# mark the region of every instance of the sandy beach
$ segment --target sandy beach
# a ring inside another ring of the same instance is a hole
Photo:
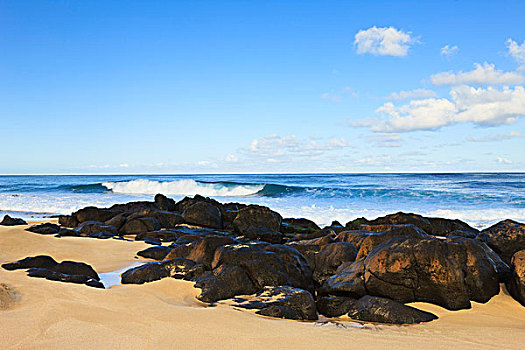
[[[24,270],[12,271],[0,270],[0,281],[10,287],[10,295],[15,298],[9,309],[0,311],[0,337],[4,349],[108,348],[115,349],[158,349],[169,348],[192,349],[257,349],[262,348],[301,349],[381,349],[404,348],[489,348],[520,349],[525,335],[525,309],[503,291],[486,304],[473,303],[473,309],[451,312],[437,306],[424,303],[410,304],[438,315],[439,319],[430,323],[408,326],[391,326],[366,324],[362,328],[349,321],[339,323],[303,322],[269,319],[223,305],[208,307],[195,299],[199,291],[193,288],[193,283],[172,279],[166,279],[142,285],[115,286],[104,290],[28,277]],[[128,266],[135,261],[135,253],[148,245],[142,242],[44,236],[24,231],[25,226],[0,228],[0,263],[11,262],[28,256],[47,254],[58,260],[82,261],[92,265],[98,273],[111,272]]]

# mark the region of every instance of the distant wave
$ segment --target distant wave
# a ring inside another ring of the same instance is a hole
[[[174,196],[193,195],[199,194],[204,196],[221,197],[234,197],[251,196],[255,195],[264,188],[264,185],[255,185],[228,183],[223,182],[215,183],[205,183],[192,180],[182,180],[166,182],[153,181],[144,179],[121,182],[106,182],[101,185],[114,193],[129,194],[152,194],[161,193]]]

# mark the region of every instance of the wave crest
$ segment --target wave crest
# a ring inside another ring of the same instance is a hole
[[[247,185],[216,183],[203,183],[192,180],[182,180],[167,182],[161,182],[142,179],[122,182],[106,182],[101,184],[113,193],[128,194],[154,194],[161,193],[174,196],[193,196],[197,194],[204,196],[219,197],[236,197],[251,196],[255,195],[264,188],[264,185]]]

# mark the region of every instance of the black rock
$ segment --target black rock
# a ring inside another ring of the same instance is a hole
[[[58,263],[50,256],[41,255],[39,256],[29,257],[10,263],[6,263],[1,266],[7,270],[23,269],[32,268],[36,268],[53,269]]]
[[[123,284],[141,284],[158,280],[168,277],[191,280],[204,273],[204,269],[202,265],[198,264],[191,260],[179,258],[156,262],[151,262],[125,271],[121,276],[121,280]]]
[[[477,239],[485,243],[490,247],[509,265],[513,256],[518,251],[525,249],[525,224],[520,223],[512,220],[504,220],[480,232]]]
[[[137,255],[146,258],[156,260],[164,260],[165,258],[171,250],[171,248],[163,246],[154,246],[156,247],[151,247],[138,252]]]
[[[356,320],[372,322],[395,324],[412,324],[431,321],[438,318],[436,315],[405,305],[387,298],[375,297],[367,295],[357,300],[348,312],[348,316]]]
[[[103,232],[113,234],[111,235],[116,235],[118,232],[116,228],[103,222],[91,221],[85,221],[78,226],[75,230],[81,235],[79,236],[89,237],[90,235]]]
[[[316,305],[312,296],[308,291],[288,286],[266,286],[258,293],[249,297],[238,297],[234,299],[234,305],[238,307],[249,309],[259,309],[256,313],[261,315],[280,318],[299,320],[318,320],[316,309]]]
[[[222,229],[223,226],[222,221],[222,214],[220,209],[215,205],[209,202],[202,201],[194,204],[185,209],[183,216],[184,222],[193,225],[218,229]]]
[[[317,308],[320,314],[329,317],[338,317],[348,313],[352,308],[354,308],[357,301],[356,299],[350,297],[338,296],[325,296],[320,298],[317,302]]]
[[[160,230],[161,226],[157,219],[150,217],[139,217],[128,220],[121,228],[120,231],[121,234],[136,234],[144,232],[155,231]]]
[[[28,231],[40,234],[48,235],[52,235],[57,234],[60,230],[60,226],[55,224],[49,223],[43,223],[41,224],[32,226],[26,229]]]
[[[173,199],[169,198],[162,194],[158,194],[154,196],[154,201],[157,206],[160,210],[169,211],[175,211],[175,202]]]
[[[512,297],[519,302],[525,307],[525,250],[522,250],[515,253],[511,261],[512,276],[507,283],[507,288]]]
[[[0,223],[0,225],[8,226],[23,225],[27,225],[27,222],[20,218],[13,218],[8,215],[5,215],[3,219]]]

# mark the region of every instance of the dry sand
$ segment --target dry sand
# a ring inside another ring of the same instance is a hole
[[[503,291],[486,304],[474,304],[472,309],[453,312],[426,303],[412,303],[417,307],[437,314],[441,318],[430,323],[410,326],[391,326],[367,324],[362,328],[353,327],[351,323],[330,323],[300,322],[265,318],[225,306],[207,307],[193,298],[199,293],[190,282],[168,279],[141,285],[117,286],[104,290],[78,285],[27,277],[24,270],[10,271],[0,269],[0,281],[9,287],[9,309],[0,311],[0,348],[7,349],[252,349],[361,349],[426,348],[439,349],[480,348],[521,349],[525,340],[525,309]],[[0,227],[0,263],[11,262],[28,256],[47,254],[58,260],[82,261],[92,265],[98,273],[114,271],[134,263],[135,252],[147,247],[145,243],[67,237],[58,239],[54,237],[35,234],[22,230],[26,227]]]

